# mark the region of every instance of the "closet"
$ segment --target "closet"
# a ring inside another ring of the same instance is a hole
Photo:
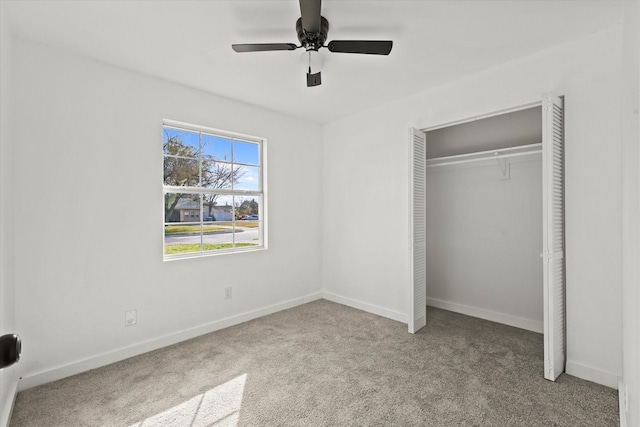
[[[410,181],[411,291],[409,332],[414,333],[426,324],[426,306],[433,306],[542,333],[545,337],[545,378],[554,380],[564,371],[565,355],[564,226],[564,206],[563,99],[546,94],[540,103],[421,130],[410,129]]]

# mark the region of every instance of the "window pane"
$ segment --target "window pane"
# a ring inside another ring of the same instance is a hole
[[[227,196],[215,194],[203,194],[203,217],[205,222],[232,221],[233,219],[233,201],[232,196]]]
[[[262,244],[260,231],[261,227],[260,208],[261,198],[257,196],[235,196],[236,216],[237,216],[236,229],[236,245],[239,247],[254,246]]]
[[[203,157],[222,161],[231,162],[231,140],[213,135],[202,134],[202,155]]]
[[[169,193],[165,193],[165,222],[200,222],[200,195],[195,194]]]
[[[203,251],[209,251],[232,249],[233,247],[234,231],[232,222],[219,221],[214,223],[207,224],[204,226],[203,245]]]
[[[260,201],[261,201],[259,196],[235,196],[236,218],[239,221],[258,221],[260,212]]]
[[[197,252],[201,251],[201,224],[167,224],[165,227],[164,246],[165,244],[165,254],[180,254]]]
[[[234,183],[234,190],[240,190],[259,191],[260,187],[260,168],[258,167],[241,165],[234,165],[234,173],[236,180]]]
[[[201,252],[200,195],[177,193],[165,193],[165,217],[164,236],[165,254],[180,254],[197,252]]]
[[[165,127],[163,129],[163,142],[164,154],[195,158],[199,157],[200,152],[199,145],[199,133],[195,132],[191,132],[184,130]]]
[[[231,189],[233,180],[235,179],[235,174],[230,163],[217,162],[209,160],[203,160],[202,165],[202,185],[204,188],[225,189]]]
[[[226,195],[204,194],[203,197],[204,202],[203,206],[203,210],[207,212],[209,222],[205,224],[203,228],[204,232],[203,238],[204,250],[209,251],[229,249],[233,248],[233,196]]]
[[[259,165],[259,145],[255,143],[244,142],[240,141],[233,141],[233,163],[239,163],[253,165]]]
[[[164,181],[165,185],[178,186],[199,186],[199,168],[197,159],[184,158],[169,156],[164,156]]]

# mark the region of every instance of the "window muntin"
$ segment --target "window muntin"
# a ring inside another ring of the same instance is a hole
[[[264,220],[263,207],[264,201],[263,178],[264,171],[263,158],[264,141],[257,138],[253,140],[246,137],[199,127],[165,122],[163,127],[164,255],[166,259],[264,248]]]

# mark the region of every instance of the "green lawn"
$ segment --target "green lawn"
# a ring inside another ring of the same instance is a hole
[[[165,245],[165,254],[170,255],[187,253],[200,252],[200,244],[196,243],[191,244],[173,244]],[[224,249],[230,249],[234,247],[231,243],[221,243],[217,244],[203,244],[203,251],[212,251]],[[247,243],[236,243],[235,247],[259,246],[257,244]]]
[[[199,226],[193,225],[165,225],[165,235],[200,234]],[[207,234],[208,233],[232,232],[232,222],[224,222],[219,224],[213,225],[207,224],[203,225],[203,233]],[[236,227],[251,228],[255,228],[259,226],[259,221],[236,221]],[[241,231],[240,229],[235,231]]]
[[[200,234],[199,226],[179,225],[166,225],[165,228],[165,235],[193,234]],[[205,233],[228,232],[232,231],[231,227],[223,227],[211,225],[203,225],[203,232]]]
[[[236,227],[255,228],[259,226],[259,221],[237,221],[236,223]]]

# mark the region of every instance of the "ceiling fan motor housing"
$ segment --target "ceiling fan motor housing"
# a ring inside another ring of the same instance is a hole
[[[326,40],[329,28],[328,20],[321,16],[320,31],[317,33],[309,33],[303,29],[302,24],[302,18],[299,18],[296,23],[296,27],[297,35],[298,39],[303,47],[307,50],[313,50],[317,51],[319,48],[323,47]]]

